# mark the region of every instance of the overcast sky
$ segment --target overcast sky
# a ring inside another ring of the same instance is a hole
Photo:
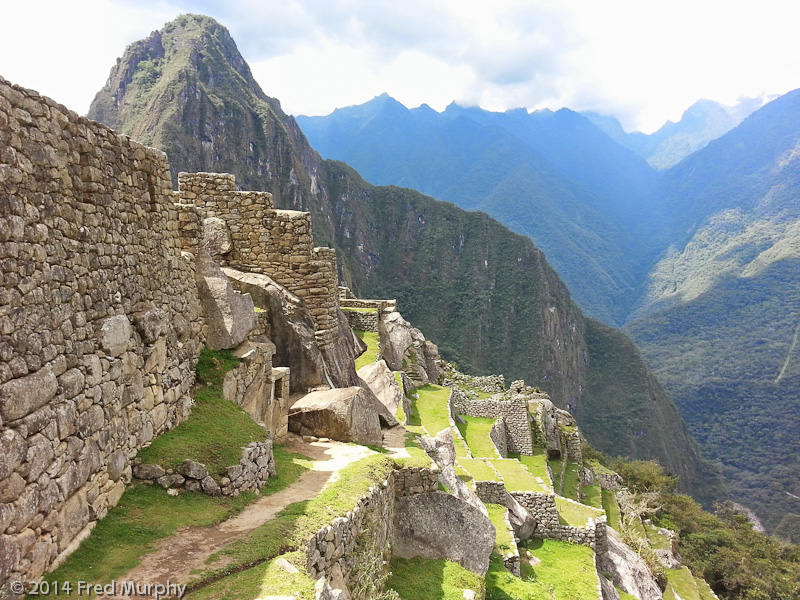
[[[439,111],[452,101],[499,111],[519,107],[592,110],[618,117],[627,130],[653,131],[667,119],[676,120],[697,99],[706,98],[732,105],[740,97],[783,93],[800,86],[800,57],[797,28],[800,17],[800,4],[784,0],[749,2],[706,0],[519,0],[247,0],[241,1],[135,0],[0,0],[4,28],[0,40],[0,77],[40,91],[83,115],[126,45],[149,34],[182,13],[193,12],[214,16],[230,31],[266,94],[278,98],[288,114],[328,115],[334,108],[362,103],[385,91],[410,108],[425,102]]]

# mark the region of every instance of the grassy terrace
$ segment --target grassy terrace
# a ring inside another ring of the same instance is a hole
[[[581,465],[573,462],[569,462],[566,471],[565,470],[562,491],[562,495],[575,500],[580,500],[578,492]]]
[[[395,591],[405,600],[463,600],[463,589],[475,590],[480,598],[484,587],[483,578],[454,562],[443,560],[434,560],[418,557],[410,559],[393,558],[390,564],[391,574],[386,583],[386,587]]]
[[[363,313],[376,313],[378,309],[376,308],[369,308],[349,307],[340,307],[342,311],[358,312]]]
[[[499,454],[494,445],[490,437],[490,431],[496,419],[488,418],[462,416],[466,422],[457,424],[458,429],[464,438],[473,456],[473,457],[490,458],[499,458]]]
[[[664,594],[664,600],[675,600],[677,595],[683,600],[703,600],[701,596],[694,578],[690,570],[686,566],[679,569],[665,569],[667,576],[668,584]]]
[[[602,496],[602,491],[600,485],[583,485],[583,497],[582,502],[587,505],[600,509],[603,509]]]
[[[356,358],[355,366],[357,371],[361,367],[377,362],[379,354],[379,339],[377,333],[358,330],[354,330],[354,332],[367,346],[367,350],[360,356]]]
[[[548,459],[548,464],[551,470],[553,478],[553,488],[556,493],[561,493],[561,481],[562,459]]]
[[[512,459],[497,459],[489,461],[502,478],[508,491],[523,491],[542,492],[551,491],[546,485],[540,484],[518,460]]]
[[[654,549],[671,549],[671,542],[670,538],[659,533],[658,528],[651,524],[642,523],[643,526],[650,544]]]
[[[603,511],[579,503],[571,502],[557,495],[555,499],[559,517],[559,521],[563,524],[584,528],[589,518],[596,518],[604,514]]]
[[[490,519],[496,530],[496,546],[502,553],[506,553],[515,548],[516,544],[506,522],[507,507],[497,504],[487,503],[486,506]]]
[[[449,388],[429,384],[418,388],[416,392],[419,398],[414,400],[412,405],[416,416],[420,420],[418,424],[425,428],[430,436],[434,436],[440,431],[450,427],[447,403],[450,393]],[[468,453],[466,445],[458,436],[454,435],[454,441],[457,458],[467,457]],[[416,417],[411,424],[416,425]]]
[[[550,476],[547,470],[547,463],[546,456],[542,453],[538,454],[532,455],[510,455],[517,459],[527,468],[531,475],[542,479],[548,491],[553,491],[553,488]]]
[[[602,504],[607,516],[608,525],[610,526],[618,532],[622,531],[621,522],[621,516],[619,507],[614,492],[610,490],[602,490]]]
[[[593,552],[590,548],[558,541],[533,539],[526,549],[542,562],[534,568],[524,559],[521,564],[522,578],[516,578],[504,569],[502,559],[498,554],[492,554],[490,567],[486,577],[486,600],[514,600],[523,598],[533,600],[597,600],[597,576],[593,560]],[[520,547],[521,554],[525,553],[525,547]]]
[[[493,467],[487,460],[481,459],[458,458],[458,463],[471,477],[474,481],[502,481]]]

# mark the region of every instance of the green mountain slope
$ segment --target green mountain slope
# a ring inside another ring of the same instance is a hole
[[[665,255],[652,270],[646,296],[628,327],[662,382],[681,407],[692,430],[708,454],[721,462],[731,482],[733,497],[756,511],[771,531],[787,513],[800,514],[797,484],[800,468],[798,421],[800,417],[800,345],[796,344],[800,314],[800,94],[797,90],[776,100],[750,116],[741,125],[666,173],[660,191],[660,207],[665,226],[663,235],[674,240]]]
[[[550,392],[558,405],[574,409],[583,426],[604,415],[614,415],[620,406],[637,406],[630,430],[627,421],[612,425],[609,452],[639,457],[657,456],[673,472],[684,474],[687,487],[697,481],[701,468],[696,450],[681,421],[663,420],[660,404],[671,405],[667,396],[656,402],[639,382],[642,372],[621,373],[617,388],[621,397],[604,398],[587,377],[594,351],[586,343],[584,318],[566,288],[529,239],[513,233],[483,213],[469,213],[406,188],[372,186],[345,164],[321,160],[276,100],[267,97],[254,80],[226,30],[210,18],[184,15],[144,41],[132,44],[113,69],[107,85],[98,94],[89,114],[167,152],[174,171],[198,169],[233,172],[242,187],[273,191],[278,207],[311,210],[316,243],[336,247],[341,279],[363,297],[396,297],[405,316],[440,346],[445,356],[476,372],[500,372],[512,379],[521,378]],[[636,430],[652,429],[652,437],[637,437]],[[591,399],[592,411],[581,408]]]

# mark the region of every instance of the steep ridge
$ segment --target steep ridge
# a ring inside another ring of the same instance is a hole
[[[632,305],[649,256],[635,234],[656,176],[654,171],[629,149],[621,147],[583,116],[567,109],[529,113],[523,109],[499,113],[452,104],[440,114],[425,106],[410,110],[385,94],[361,106],[342,108],[325,117],[297,117],[312,144],[325,156],[350,163],[372,183],[409,186],[469,210],[483,210],[517,232],[528,236],[546,252],[581,306],[591,315],[613,324],[622,324]]]
[[[695,447],[680,421],[663,421],[660,406],[672,406],[669,397],[645,394],[639,381],[625,370],[619,374],[619,397],[608,397],[586,377],[596,349],[586,343],[584,318],[561,281],[529,239],[512,233],[483,213],[469,213],[406,188],[371,186],[345,164],[322,160],[308,144],[293,119],[281,112],[279,103],[262,93],[226,30],[211,18],[183,15],[147,40],[130,45],[91,107],[90,116],[120,128],[125,133],[162,148],[168,154],[173,171],[202,169],[235,173],[240,186],[273,192],[277,207],[311,210],[316,243],[337,248],[340,279],[362,297],[397,297],[403,311],[428,336],[440,343],[445,356],[479,372],[502,372],[511,379],[521,378],[549,392],[557,404],[574,410],[582,425],[605,414],[614,433],[596,445],[609,453],[631,452],[634,457],[658,457],[670,470],[681,474],[686,489],[695,489],[701,468]],[[633,428],[610,417],[623,407],[635,407],[630,416]],[[581,410],[585,402],[592,402],[593,410]]]
[[[792,92],[766,105],[736,128],[666,173],[660,191],[660,217],[667,226],[664,236],[674,241],[650,275],[648,292],[628,328],[680,406],[691,428],[709,455],[723,463],[736,498],[755,509],[772,531],[787,513],[800,514],[797,485],[800,469],[796,452],[798,440],[796,425],[800,414],[796,399],[800,393],[800,364],[795,337],[800,316],[800,192],[797,175],[800,170],[800,91]]]

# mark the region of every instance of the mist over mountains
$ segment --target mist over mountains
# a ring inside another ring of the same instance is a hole
[[[567,110],[495,113],[452,105],[440,114],[424,106],[409,110],[385,95],[360,106],[340,109],[326,117],[298,117],[298,122],[321,153],[350,162],[371,182],[414,185],[469,210],[484,210],[514,230],[529,236],[542,248],[584,310],[607,323],[624,326],[633,336],[663,384],[676,399],[705,452],[723,464],[735,497],[755,508],[771,528],[779,528],[784,515],[798,512],[798,397],[800,393],[797,329],[800,318],[800,213],[797,158],[800,139],[800,92],[793,91],[763,106],[763,99],[745,100],[732,109],[704,100],[688,109],[679,123],[669,123],[652,135],[626,134],[614,119]]]

